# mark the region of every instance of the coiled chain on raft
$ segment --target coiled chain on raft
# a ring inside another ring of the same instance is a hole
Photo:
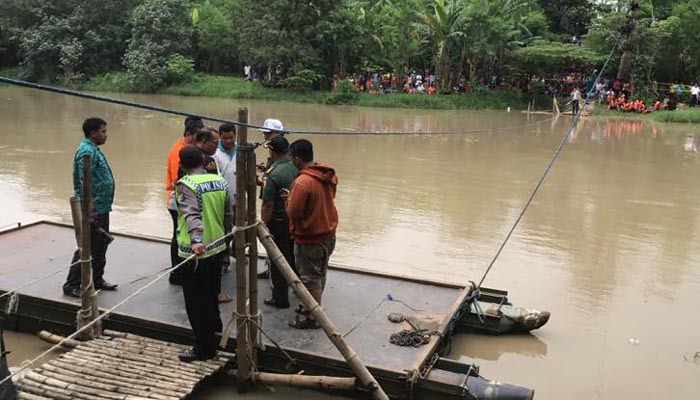
[[[438,333],[434,331],[431,332],[426,329],[416,330],[405,329],[397,333],[392,334],[390,337],[390,343],[396,345],[406,347],[419,347],[429,343],[432,336]]]
[[[392,313],[388,315],[388,320],[393,323],[399,323],[405,321],[414,329],[407,329],[391,335],[389,340],[391,344],[406,347],[419,347],[430,342],[430,337],[439,333],[436,330],[431,332],[426,329],[417,329],[402,313]]]

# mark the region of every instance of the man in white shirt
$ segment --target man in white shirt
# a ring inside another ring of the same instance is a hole
[[[690,90],[691,95],[690,98],[690,107],[695,107],[698,103],[698,97],[700,94],[700,87],[697,83],[693,83]]]
[[[217,149],[213,156],[218,168],[219,174],[223,177],[232,193],[235,193],[231,197],[232,200],[231,209],[235,211],[236,169],[236,129],[235,125],[229,123],[225,123],[219,126],[220,140]],[[230,258],[232,247],[232,240],[229,239],[226,254],[223,263],[224,272],[228,272],[230,265]]]
[[[577,88],[576,86],[571,94],[572,102],[572,111],[575,116],[579,111],[579,104],[581,97],[581,93],[578,87]]]

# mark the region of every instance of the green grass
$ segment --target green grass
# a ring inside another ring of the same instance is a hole
[[[122,72],[112,72],[114,73],[109,73],[96,77],[90,78],[83,88],[85,90],[91,91],[114,92],[129,92],[131,89],[126,74]]]
[[[678,110],[672,111],[661,111],[651,114],[650,117],[653,120],[660,122],[690,123],[700,123],[700,108],[695,108],[691,109],[689,108],[687,109]]]
[[[21,73],[21,68],[19,67],[8,67],[10,68],[6,68],[0,69],[0,76],[7,78],[16,79],[20,77]]]
[[[623,112],[616,110],[609,110],[607,104],[596,104],[596,105],[591,115],[595,118],[606,119],[617,119],[638,120],[645,119],[649,118],[649,114],[646,115],[633,112]]]
[[[673,111],[660,111],[649,114],[641,114],[629,112],[625,113],[615,110],[608,110],[605,105],[597,105],[593,113],[593,117],[604,119],[631,119],[636,120],[643,119],[647,119],[659,122],[688,123],[700,123],[700,108],[696,108],[692,109],[688,108],[680,109]]]

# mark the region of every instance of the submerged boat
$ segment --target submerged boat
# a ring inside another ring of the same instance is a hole
[[[532,399],[534,390],[483,378],[477,365],[449,359],[445,353],[454,332],[473,331],[494,334],[524,332],[544,326],[550,313],[513,307],[504,291],[451,283],[428,281],[349,268],[331,267],[324,299],[324,309],[347,341],[357,352],[385,391],[393,398],[436,399]],[[0,294],[34,281],[38,282],[0,299],[0,308],[6,311],[1,321],[6,329],[35,333],[44,330],[66,335],[74,330],[79,300],[63,296],[61,288],[65,273],[57,273],[41,280],[47,274],[65,267],[75,246],[75,238],[72,226],[43,221],[0,232],[0,251],[6,255],[0,262]],[[330,340],[321,331],[301,331],[290,328],[287,323],[294,311],[262,307],[263,330],[271,337],[263,340],[264,347],[259,351],[258,368],[268,372],[313,374],[345,377],[354,375]],[[102,324],[105,328],[176,343],[190,344],[191,335],[180,287],[171,285],[163,279],[110,315]],[[108,269],[111,278],[120,284],[119,291],[99,293],[99,304],[106,309],[115,305],[137,290],[170,264],[169,240],[114,233],[115,240],[109,252]],[[390,343],[391,336],[401,331],[417,328],[431,330],[431,335],[420,346],[397,346]],[[223,276],[222,290],[235,298],[235,274],[231,273]],[[235,304],[221,305],[222,321],[231,319]],[[270,296],[268,284],[260,284],[259,297]],[[389,321],[389,314],[400,314],[405,317],[397,323]],[[235,352],[235,340],[230,340],[226,351]]]

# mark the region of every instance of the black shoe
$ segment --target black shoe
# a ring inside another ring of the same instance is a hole
[[[261,272],[257,274],[257,278],[260,279],[265,279],[269,278],[270,274],[269,270],[267,270],[262,272]]]
[[[278,302],[277,300],[273,299],[264,299],[263,303],[266,305],[274,307],[280,309],[285,309],[290,307],[290,303],[288,302],[282,303],[284,302]]]
[[[311,330],[320,329],[321,325],[315,320],[308,318],[301,320],[298,315],[294,320],[289,322],[289,326],[296,329],[305,330]]]
[[[216,355],[215,351],[212,355],[202,355],[198,353],[193,350],[186,350],[178,355],[178,358],[181,362],[190,363],[194,361],[204,361],[212,358]]]
[[[81,289],[79,288],[64,288],[63,291],[66,296],[77,298],[81,298]]]
[[[102,280],[102,281],[96,284],[95,287],[98,290],[112,291],[117,290],[118,285],[109,283],[106,281]]]
[[[178,271],[174,271],[169,274],[169,278],[168,279],[170,284],[176,285],[180,285],[180,287],[183,283],[183,278],[182,274]]]

